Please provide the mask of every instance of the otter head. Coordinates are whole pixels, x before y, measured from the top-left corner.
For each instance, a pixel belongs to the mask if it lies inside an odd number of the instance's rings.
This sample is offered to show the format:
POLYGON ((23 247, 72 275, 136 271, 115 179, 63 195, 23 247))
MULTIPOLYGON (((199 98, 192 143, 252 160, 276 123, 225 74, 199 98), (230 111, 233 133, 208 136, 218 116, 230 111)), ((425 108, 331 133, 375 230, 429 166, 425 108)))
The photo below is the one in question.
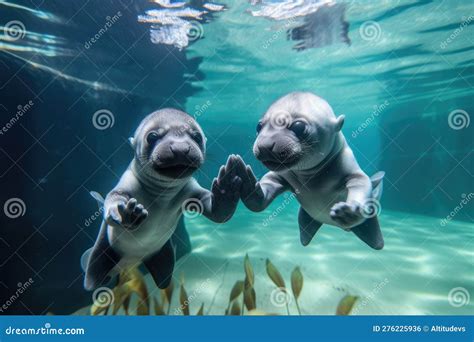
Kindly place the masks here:
POLYGON ((257 137, 253 149, 255 156, 269 169, 275 171, 294 170, 292 171, 306 170, 317 166, 332 152, 338 133, 341 129, 344 121, 344 115, 336 118, 330 105, 323 99, 311 93, 305 92, 295 92, 286 95, 272 104, 257 125, 257 137))
POLYGON ((151 113, 141 122, 134 135, 130 140, 132 146, 135 150, 135 159, 140 172, 153 177, 166 180, 180 179, 188 177, 201 166, 204 160, 206 139, 201 128, 195 120, 187 114, 181 111, 167 108, 151 113))

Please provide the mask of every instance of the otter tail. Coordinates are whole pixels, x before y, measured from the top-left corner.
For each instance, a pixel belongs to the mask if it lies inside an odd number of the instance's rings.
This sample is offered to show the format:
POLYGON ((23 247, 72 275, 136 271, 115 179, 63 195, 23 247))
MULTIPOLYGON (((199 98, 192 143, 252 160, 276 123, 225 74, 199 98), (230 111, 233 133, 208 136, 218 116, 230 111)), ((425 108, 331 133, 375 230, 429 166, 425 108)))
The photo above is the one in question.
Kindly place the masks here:
POLYGON ((378 201, 380 200, 382 195, 383 189, 383 179, 385 175, 385 171, 380 171, 371 176, 370 179, 372 183, 372 198, 378 201))
POLYGON ((382 249, 384 245, 384 241, 382 233, 379 224, 377 216, 378 215, 377 211, 379 208, 377 203, 380 199, 383 191, 383 178, 386 172, 380 171, 373 175, 370 179, 372 183, 372 200, 377 202, 373 204, 378 207, 374 209, 374 215, 369 217, 361 224, 351 229, 352 232, 363 241, 372 248, 378 250, 382 249))

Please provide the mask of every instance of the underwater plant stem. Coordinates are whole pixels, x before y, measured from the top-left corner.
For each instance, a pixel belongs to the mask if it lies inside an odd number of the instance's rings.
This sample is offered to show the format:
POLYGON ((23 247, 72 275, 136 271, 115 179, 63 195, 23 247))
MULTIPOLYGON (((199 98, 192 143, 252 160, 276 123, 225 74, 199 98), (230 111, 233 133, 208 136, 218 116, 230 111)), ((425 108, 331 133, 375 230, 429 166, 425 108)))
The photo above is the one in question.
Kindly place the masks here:
MULTIPOLYGON (((226 274, 228 263, 229 265, 228 259, 226 259, 221 282, 219 286, 216 290, 213 297, 210 305, 207 311, 207 314, 208 316, 214 304, 215 300, 225 281, 226 274)), ((230 309, 230 303, 229 303, 227 311, 228 310, 230 309)))
POLYGON ((295 296, 295 302, 297 309, 299 315, 301 316, 301 312, 299 304, 297 299, 295 296))

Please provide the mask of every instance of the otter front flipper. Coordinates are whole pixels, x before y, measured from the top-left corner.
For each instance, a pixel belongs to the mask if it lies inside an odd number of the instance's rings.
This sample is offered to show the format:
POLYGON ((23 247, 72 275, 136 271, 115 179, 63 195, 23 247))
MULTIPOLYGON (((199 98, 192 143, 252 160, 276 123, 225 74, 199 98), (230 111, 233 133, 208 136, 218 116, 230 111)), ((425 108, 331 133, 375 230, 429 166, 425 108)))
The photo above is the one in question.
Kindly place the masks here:
POLYGON ((323 224, 315 220, 300 206, 298 217, 298 221, 300 230, 300 240, 303 246, 307 246, 311 241, 314 236, 322 225, 323 224))
MULTIPOLYGON (((195 180, 190 187, 190 198, 186 201, 196 199, 201 207, 203 215, 214 222, 221 223, 228 221, 235 212, 240 197, 241 179, 236 173, 235 166, 237 156, 230 155, 227 160, 226 165, 220 167, 218 175, 212 182, 210 191, 201 187, 195 180)), ((196 209, 189 206, 190 211, 196 209)), ((189 204, 185 204, 186 211, 189 204)))
POLYGON ((255 212, 260 212, 269 206, 276 197, 285 191, 290 190, 288 183, 280 176, 274 172, 269 172, 262 177, 260 181, 258 181, 250 165, 246 165, 240 156, 236 156, 236 165, 237 175, 242 179, 241 196, 242 201, 247 208, 255 212))
POLYGON ((91 290, 108 282, 110 279, 109 273, 117 264, 120 260, 120 256, 113 250, 109 243, 107 235, 107 224, 103 221, 97 239, 93 247, 87 262, 86 274, 85 279, 84 286, 86 290, 91 290))
POLYGON ((150 257, 143 261, 153 278, 157 286, 161 289, 167 288, 171 281, 174 268, 175 260, 175 250, 170 238, 166 243, 158 252, 154 254, 150 257))
POLYGON ((367 219, 361 224, 355 227, 351 228, 351 231, 356 235, 363 241, 372 248, 378 250, 382 249, 384 246, 384 242, 381 230, 378 221, 378 217, 373 217, 367 219))

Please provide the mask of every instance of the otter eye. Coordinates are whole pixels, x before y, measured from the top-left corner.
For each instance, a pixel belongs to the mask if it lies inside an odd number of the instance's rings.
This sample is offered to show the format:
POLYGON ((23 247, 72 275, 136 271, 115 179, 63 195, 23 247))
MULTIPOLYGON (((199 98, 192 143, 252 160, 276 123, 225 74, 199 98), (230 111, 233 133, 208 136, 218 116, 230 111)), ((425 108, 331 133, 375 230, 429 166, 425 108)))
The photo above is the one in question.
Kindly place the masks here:
POLYGON ((195 142, 199 145, 202 145, 203 143, 203 139, 202 135, 197 131, 195 131, 191 133, 191 136, 195 142))
POLYGON ((306 131, 306 123, 302 121, 294 121, 289 127, 290 130, 294 132, 296 136, 300 137, 304 135, 306 131))
POLYGON ((258 134, 261 130, 263 126, 262 122, 259 122, 257 125, 256 129, 257 133, 258 134))
POLYGON ((159 138, 159 137, 158 133, 154 132, 150 132, 147 136, 146 139, 147 143, 151 145, 153 145, 159 138))

